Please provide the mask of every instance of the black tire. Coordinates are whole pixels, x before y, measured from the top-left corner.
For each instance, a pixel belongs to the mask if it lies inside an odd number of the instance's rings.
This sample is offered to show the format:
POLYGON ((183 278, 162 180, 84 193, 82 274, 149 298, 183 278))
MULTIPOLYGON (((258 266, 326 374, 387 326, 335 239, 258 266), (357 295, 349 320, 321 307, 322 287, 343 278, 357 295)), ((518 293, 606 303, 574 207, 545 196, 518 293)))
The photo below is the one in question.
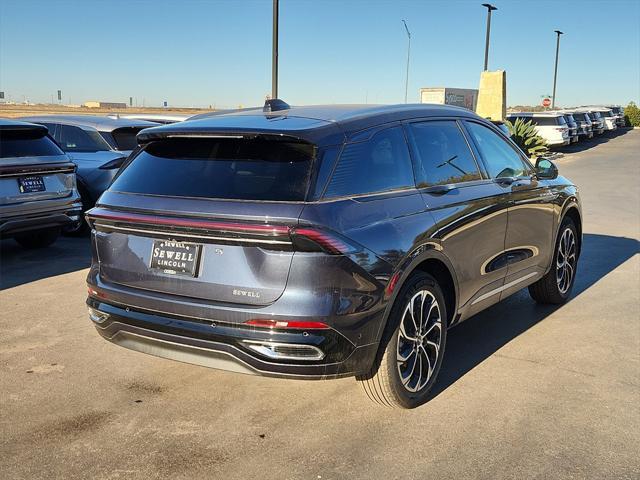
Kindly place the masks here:
POLYGON ((58 227, 34 231, 33 231, 15 236, 15 241, 23 247, 23 248, 30 249, 44 248, 54 243, 60 234, 60 228, 58 227))
POLYGON ((565 217, 562 222, 559 230, 553 255, 551 268, 544 277, 528 287, 530 295, 537 303, 544 304, 553 304, 557 305, 565 303, 570 296, 575 281, 579 254, 579 241, 575 224, 571 218, 565 217), (563 244, 567 235, 573 239, 573 247, 566 247, 563 244), (570 277, 564 277, 564 275, 568 275, 569 269, 571 269, 570 277), (566 261, 561 261, 564 257, 570 258, 566 261), (562 253, 564 249, 567 249, 567 254, 562 253), (566 267, 567 262, 570 266, 566 267))
POLYGON ((447 332, 447 316, 445 298, 439 285, 433 277, 420 271, 408 279, 394 303, 382 340, 378 356, 371 370, 365 375, 357 377, 370 399, 384 406, 409 409, 419 406, 429 400, 429 393, 436 380, 443 359, 447 332), (415 317, 425 317, 424 328, 419 332, 411 331, 412 317, 404 317, 408 310, 408 305, 416 300, 426 306, 427 301, 438 303, 434 309, 423 315, 414 309, 415 317), (405 363, 398 359, 401 351, 407 354, 405 363), (427 365, 427 376, 421 380, 422 368, 427 365), (420 371, 414 384, 415 369, 419 364, 420 371), (404 369, 408 379, 405 383, 401 376, 404 369), (436 307, 439 319, 439 325, 436 319, 436 307), (433 346, 437 337, 438 348, 433 346), (405 319, 407 323, 403 326, 405 319))

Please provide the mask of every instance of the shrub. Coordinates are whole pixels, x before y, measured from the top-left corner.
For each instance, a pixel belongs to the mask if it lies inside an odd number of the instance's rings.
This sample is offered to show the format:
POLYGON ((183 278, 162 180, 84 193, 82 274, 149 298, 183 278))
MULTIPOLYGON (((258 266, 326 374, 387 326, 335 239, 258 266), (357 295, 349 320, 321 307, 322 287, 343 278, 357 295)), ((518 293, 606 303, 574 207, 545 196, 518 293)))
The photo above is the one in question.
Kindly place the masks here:
POLYGON ((624 109, 624 115, 626 126, 631 127, 640 127, 640 109, 634 102, 630 102, 624 109))
POLYGON ((514 123, 512 123, 506 119, 505 122, 511 135, 511 139, 531 158, 539 156, 548 151, 548 147, 546 142, 542 137, 538 136, 534 125, 531 120, 526 122, 519 118, 518 117, 514 123))

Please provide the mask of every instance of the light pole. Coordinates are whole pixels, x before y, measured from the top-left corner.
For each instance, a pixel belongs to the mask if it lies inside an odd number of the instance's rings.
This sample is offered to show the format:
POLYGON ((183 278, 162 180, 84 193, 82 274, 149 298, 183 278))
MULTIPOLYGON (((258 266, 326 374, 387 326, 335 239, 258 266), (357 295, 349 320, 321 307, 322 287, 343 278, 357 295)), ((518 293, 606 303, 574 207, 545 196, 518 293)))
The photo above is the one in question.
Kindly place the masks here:
POLYGON ((552 109, 555 108, 556 93, 556 89, 557 73, 558 67, 559 47, 560 37, 564 32, 558 30, 554 30, 557 35, 557 40, 555 60, 554 78, 553 82, 552 105, 552 109))
POLYGON ((487 3, 481 5, 487 8, 487 17, 486 40, 485 44, 484 67, 484 71, 488 71, 488 61, 489 43, 490 37, 491 19, 492 11, 497 10, 497 7, 487 3))
POLYGON ((271 98, 274 99, 278 98, 278 34, 279 12, 279 0, 273 0, 273 18, 272 51, 272 89, 271 98))
POLYGON ((404 25, 407 35, 408 39, 407 62, 406 70, 405 91, 405 104, 407 103, 408 95, 408 83, 409 75, 410 55, 411 35, 405 20, 403 19, 402 21, 404 25))

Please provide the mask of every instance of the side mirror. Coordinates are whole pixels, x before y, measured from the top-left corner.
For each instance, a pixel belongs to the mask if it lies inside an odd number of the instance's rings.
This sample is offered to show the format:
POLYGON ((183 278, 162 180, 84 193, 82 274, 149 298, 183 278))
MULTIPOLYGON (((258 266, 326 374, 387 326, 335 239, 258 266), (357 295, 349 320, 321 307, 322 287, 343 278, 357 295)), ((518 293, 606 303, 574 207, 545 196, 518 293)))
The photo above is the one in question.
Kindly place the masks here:
POLYGON ((558 174, 558 170, 553 162, 545 158, 542 157, 537 159, 535 165, 536 175, 538 179, 553 179, 557 178, 558 174))

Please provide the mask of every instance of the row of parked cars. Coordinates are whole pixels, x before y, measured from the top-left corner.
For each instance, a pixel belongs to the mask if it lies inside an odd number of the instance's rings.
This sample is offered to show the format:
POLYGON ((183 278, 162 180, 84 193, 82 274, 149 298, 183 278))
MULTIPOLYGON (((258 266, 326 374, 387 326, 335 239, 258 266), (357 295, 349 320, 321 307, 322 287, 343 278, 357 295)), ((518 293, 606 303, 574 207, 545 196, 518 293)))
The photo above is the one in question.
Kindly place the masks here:
POLYGON ((625 125, 623 108, 619 106, 584 106, 568 109, 539 112, 516 112, 507 114, 507 120, 513 123, 518 119, 533 122, 539 136, 546 140, 547 144, 552 147, 565 146, 585 139, 589 139, 608 131, 612 131, 625 125))
MULTIPOLYGON (((134 114, 128 115, 113 114, 104 116, 80 115, 48 115, 24 117, 18 121, 0 120, 0 159, 0 200, 3 208, 0 214, 0 237, 13 236, 23 247, 34 248, 50 245, 62 231, 68 235, 85 235, 88 231, 88 225, 81 216, 94 206, 98 198, 108 187, 121 166, 137 146, 137 134, 144 129, 190 119, 198 119, 209 115, 134 114)), ((588 106, 554 111, 509 113, 507 119, 513 122, 518 118, 533 122, 539 135, 551 146, 563 146, 613 130, 624 125, 623 108, 611 106, 588 106)))
POLYGON ((46 115, 26 117, 16 120, 0 119, 0 208, 0 238, 12 237, 25 248, 38 248, 47 246, 54 242, 62 231, 68 235, 85 235, 89 229, 82 215, 95 205, 98 198, 108 187, 120 167, 137 146, 136 136, 143 129, 186 119, 188 116, 172 115, 159 116, 149 115, 112 115, 102 116, 80 115, 46 115))

